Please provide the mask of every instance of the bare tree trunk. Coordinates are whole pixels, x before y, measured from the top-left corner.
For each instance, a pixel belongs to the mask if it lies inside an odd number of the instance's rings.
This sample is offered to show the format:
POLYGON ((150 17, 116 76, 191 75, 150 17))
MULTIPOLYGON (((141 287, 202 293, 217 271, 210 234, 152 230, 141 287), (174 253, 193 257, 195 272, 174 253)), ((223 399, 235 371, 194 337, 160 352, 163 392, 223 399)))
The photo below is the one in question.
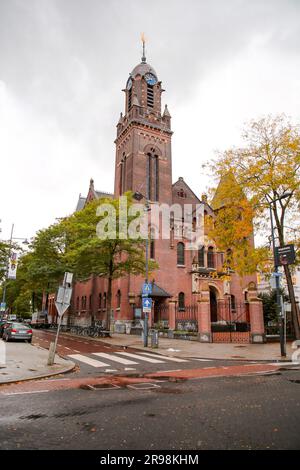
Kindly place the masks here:
POLYGON ((288 265, 285 265, 284 268, 287 284, 289 296, 291 304, 292 318, 295 334, 296 339, 300 339, 300 332, 298 316, 298 308, 295 297, 293 284, 291 275, 290 270, 288 265))

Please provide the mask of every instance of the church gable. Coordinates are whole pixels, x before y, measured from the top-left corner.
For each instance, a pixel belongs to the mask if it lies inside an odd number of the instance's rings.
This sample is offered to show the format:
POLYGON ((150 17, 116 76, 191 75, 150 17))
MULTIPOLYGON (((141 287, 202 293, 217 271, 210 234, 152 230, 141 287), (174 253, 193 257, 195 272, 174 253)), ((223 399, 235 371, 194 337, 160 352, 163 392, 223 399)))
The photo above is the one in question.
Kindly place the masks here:
POLYGON ((181 176, 173 185, 172 188, 172 202, 173 204, 177 203, 181 205, 186 204, 200 204, 201 202, 199 199, 187 184, 181 176))

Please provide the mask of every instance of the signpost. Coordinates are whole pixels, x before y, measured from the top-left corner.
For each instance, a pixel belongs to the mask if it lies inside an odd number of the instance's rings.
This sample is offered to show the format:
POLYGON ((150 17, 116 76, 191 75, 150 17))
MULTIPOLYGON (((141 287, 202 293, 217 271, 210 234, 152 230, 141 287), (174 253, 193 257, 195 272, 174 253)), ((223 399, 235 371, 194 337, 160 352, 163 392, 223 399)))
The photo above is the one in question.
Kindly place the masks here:
POLYGON ((55 341, 50 343, 48 362, 48 365, 53 365, 55 357, 56 350, 58 339, 62 318, 63 315, 66 311, 70 305, 72 292, 72 288, 71 286, 73 275, 72 273, 67 273, 66 271, 64 278, 63 285, 59 287, 55 303, 59 318, 57 331, 55 341))
POLYGON ((143 312, 146 313, 151 313, 152 303, 152 299, 147 297, 144 297, 142 300, 143 312))
POLYGON ((275 257, 277 266, 281 266, 293 264, 295 263, 295 251, 293 243, 282 247, 275 247, 275 257))

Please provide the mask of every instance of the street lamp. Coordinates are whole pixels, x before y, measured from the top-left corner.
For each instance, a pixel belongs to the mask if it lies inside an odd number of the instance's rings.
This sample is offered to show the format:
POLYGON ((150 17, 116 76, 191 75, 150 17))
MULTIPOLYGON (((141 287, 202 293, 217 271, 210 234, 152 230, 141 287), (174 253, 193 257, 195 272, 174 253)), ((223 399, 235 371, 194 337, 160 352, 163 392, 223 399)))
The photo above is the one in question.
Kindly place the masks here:
MULTIPOLYGON (((149 260, 149 256, 148 251, 149 247, 148 232, 148 219, 147 221, 147 234, 145 242, 145 283, 148 284, 149 260)), ((150 209, 150 203, 149 199, 139 192, 135 192, 133 195, 133 198, 138 201, 141 201, 144 197, 145 201, 145 211, 148 213, 150 209)), ((144 347, 148 347, 148 314, 146 311, 144 314, 144 347)), ((147 192, 148 194, 148 189, 147 192)))
POLYGON ((14 224, 12 224, 11 233, 9 243, 9 253, 6 266, 6 271, 3 285, 2 304, 3 305, 5 305, 6 297, 6 288, 8 275, 9 267, 9 260, 11 255, 12 245, 13 240, 23 240, 22 244, 23 243, 25 245, 29 245, 30 242, 29 242, 27 238, 13 237, 14 228, 14 224))
POLYGON ((271 226, 271 232, 273 251, 274 269, 276 292, 277 313, 279 313, 280 321, 280 342, 281 356, 285 357, 286 355, 285 334, 284 336, 285 326, 285 321, 284 316, 282 311, 280 291, 280 286, 278 269, 277 258, 275 252, 275 240, 273 219, 272 208, 276 207, 276 202, 286 198, 292 195, 292 193, 286 193, 279 197, 274 199, 271 202, 267 201, 269 206, 271 226))

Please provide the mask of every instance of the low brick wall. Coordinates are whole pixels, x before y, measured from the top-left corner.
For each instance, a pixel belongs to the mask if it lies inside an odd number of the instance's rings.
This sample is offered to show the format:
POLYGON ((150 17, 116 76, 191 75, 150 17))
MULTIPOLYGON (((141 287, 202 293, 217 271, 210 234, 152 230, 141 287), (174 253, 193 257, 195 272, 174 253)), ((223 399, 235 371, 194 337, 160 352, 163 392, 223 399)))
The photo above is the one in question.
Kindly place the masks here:
POLYGON ((229 342, 236 343, 250 343, 250 332, 213 332, 212 335, 212 341, 216 343, 231 343, 229 342))

